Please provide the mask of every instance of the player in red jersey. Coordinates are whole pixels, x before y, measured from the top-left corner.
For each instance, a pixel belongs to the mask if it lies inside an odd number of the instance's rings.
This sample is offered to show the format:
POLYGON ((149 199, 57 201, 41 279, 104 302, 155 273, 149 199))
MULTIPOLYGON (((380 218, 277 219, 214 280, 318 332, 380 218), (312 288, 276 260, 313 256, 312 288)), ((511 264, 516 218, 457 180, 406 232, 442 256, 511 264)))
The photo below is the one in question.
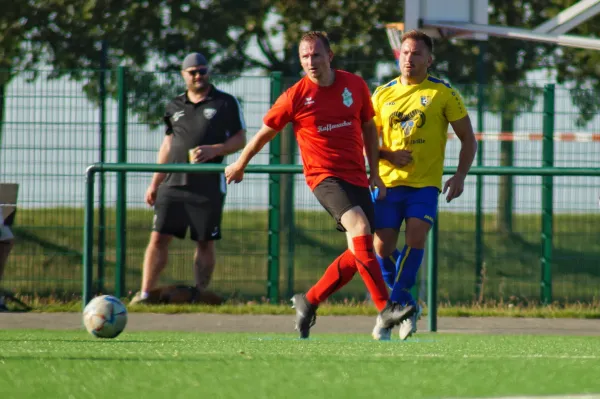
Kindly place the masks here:
POLYGON ((300 39, 299 56, 306 76, 281 95, 263 119, 264 125, 244 149, 238 160, 226 168, 225 175, 228 183, 242 181, 245 168, 253 157, 288 124, 292 123, 301 153, 307 184, 321 204, 336 220, 338 230, 347 232, 348 248, 330 265, 321 279, 305 294, 296 294, 292 299, 296 312, 296 326, 301 338, 308 338, 310 329, 316 321, 316 311, 319 304, 350 281, 358 270, 379 312, 376 323, 380 326, 395 326, 412 315, 416 311, 412 305, 403 307, 389 301, 389 295, 373 250, 374 211, 369 187, 378 187, 381 196, 385 196, 385 187, 379 176, 378 161, 379 147, 376 127, 373 121, 374 112, 368 88, 363 78, 345 71, 331 69, 330 64, 334 56, 325 32, 308 32, 300 39), (367 177, 363 153, 365 147, 371 176, 367 177))

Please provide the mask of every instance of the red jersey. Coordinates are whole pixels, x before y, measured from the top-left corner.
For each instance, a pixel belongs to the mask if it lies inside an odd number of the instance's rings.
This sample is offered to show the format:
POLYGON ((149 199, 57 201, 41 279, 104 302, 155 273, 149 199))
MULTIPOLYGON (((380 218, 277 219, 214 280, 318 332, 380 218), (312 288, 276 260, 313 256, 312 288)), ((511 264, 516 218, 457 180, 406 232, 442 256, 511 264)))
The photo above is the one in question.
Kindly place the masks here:
POLYGON ((287 123, 292 122, 300 150, 307 184, 312 190, 324 179, 329 176, 337 177, 357 186, 369 187, 363 152, 362 123, 372 120, 374 113, 369 90, 365 81, 357 75, 341 70, 335 70, 335 79, 333 85, 325 87, 315 84, 306 76, 281 95, 263 119, 264 124, 277 131, 281 131, 287 123))

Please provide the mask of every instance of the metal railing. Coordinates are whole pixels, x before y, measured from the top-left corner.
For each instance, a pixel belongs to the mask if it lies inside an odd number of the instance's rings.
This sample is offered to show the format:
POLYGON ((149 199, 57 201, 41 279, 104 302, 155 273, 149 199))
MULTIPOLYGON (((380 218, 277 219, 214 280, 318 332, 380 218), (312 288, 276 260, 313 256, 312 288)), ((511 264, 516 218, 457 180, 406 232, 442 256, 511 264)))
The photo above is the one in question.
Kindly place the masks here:
MULTIPOLYGON (((542 203, 541 211, 542 219, 540 264, 541 276, 541 302, 548 303, 552 301, 552 259, 553 241, 552 176, 600 176, 600 168, 565 168, 543 167, 534 168, 520 167, 473 167, 469 175, 482 176, 540 176, 548 178, 542 186, 542 198, 546 198, 542 203)), ((94 217, 95 175, 110 172, 117 172, 122 179, 127 172, 199 173, 224 172, 225 165, 153 164, 97 163, 88 167, 86 173, 86 191, 83 254, 83 305, 87 304, 93 295, 94 217)), ((271 194, 268 215, 268 263, 266 281, 266 296, 274 303, 279 302, 280 264, 280 240, 279 197, 280 187, 277 180, 270 187, 271 194)), ((438 251, 438 235, 439 223, 435 223, 430 232, 427 254, 427 300, 429 312, 429 326, 431 331, 437 331, 438 251)), ((269 174, 270 176, 282 174, 301 174, 303 168, 299 165, 249 165, 245 172, 249 174, 269 174)), ((117 198, 123 203, 117 205, 117 254, 125 254, 126 211, 125 196, 122 192, 117 198)), ((116 267, 115 295, 123 296, 125 289, 125 256, 118 256, 116 267)), ((444 175, 456 173, 456 168, 444 168, 444 175)))

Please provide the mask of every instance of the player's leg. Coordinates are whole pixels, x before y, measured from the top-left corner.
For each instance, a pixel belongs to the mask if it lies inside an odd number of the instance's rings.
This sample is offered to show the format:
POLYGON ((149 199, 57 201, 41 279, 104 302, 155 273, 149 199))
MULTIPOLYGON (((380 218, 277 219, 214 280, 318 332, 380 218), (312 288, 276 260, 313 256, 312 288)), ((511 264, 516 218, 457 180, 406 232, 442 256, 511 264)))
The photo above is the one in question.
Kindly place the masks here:
MULTIPOLYGON (((7 226, 2 226, 0 233, 0 283, 1 285, 6 264, 7 264, 9 255, 14 245, 14 237, 9 227, 7 226)), ((4 302, 4 297, 0 289, 0 312, 6 311, 8 310, 4 302)))
MULTIPOLYGON (((356 260, 357 269, 362 278, 377 309, 381 311, 385 308, 389 299, 389 295, 384 281, 379 263, 376 258, 373 246, 373 237, 370 224, 364 209, 360 205, 356 205, 343 213, 340 221, 342 225, 347 232, 348 246, 355 256, 356 260)), ((372 204, 368 203, 371 209, 365 211, 372 213, 372 204)))
POLYGON ((315 195, 322 205, 334 218, 338 224, 338 230, 347 232, 349 250, 345 252, 332 263, 323 277, 307 295, 309 302, 316 305, 350 281, 354 273, 358 270, 369 290, 379 311, 387 305, 388 293, 382 278, 380 269, 373 252, 373 238, 371 233, 374 216, 373 208, 368 188, 358 187, 337 178, 329 177, 322 182, 314 190, 315 195), (316 291, 320 295, 313 295, 316 291))
MULTIPOLYGON (((352 252, 348 249, 338 256, 328 267, 323 275, 315 285, 309 289, 306 294, 297 294, 292 298, 293 306, 296 310, 296 328, 300 333, 300 338, 308 338, 310 329, 316 321, 316 312, 318 305, 349 282, 351 281, 357 270, 355 258, 352 252)), ((338 230, 343 231, 340 221, 341 215, 340 211, 351 205, 347 196, 340 188, 339 179, 326 178, 313 191, 314 195, 324 208, 336 221, 338 225, 338 230)))
POLYGON ((216 256, 215 241, 221 239, 221 229, 222 213, 224 204, 225 196, 219 193, 207 197, 201 196, 194 196, 194 200, 189 202, 185 205, 187 216, 189 220, 191 239, 197 243, 194 259, 194 271, 196 288, 200 291, 204 291, 210 283, 215 268, 216 260, 216 256))
POLYGON ((338 230, 348 232, 348 249, 330 265, 323 277, 310 291, 308 297, 300 294, 294 296, 293 300, 297 313, 296 326, 302 338, 308 337, 309 331, 316 319, 316 311, 318 304, 350 281, 354 274, 358 270, 370 293, 376 306, 380 311, 380 317, 385 324, 397 324, 410 315, 411 308, 401 309, 388 303, 388 293, 377 260, 374 255, 372 230, 374 214, 369 188, 355 186, 337 178, 330 177, 323 180, 314 190, 315 196, 323 206, 338 223, 338 230), (321 295, 313 295, 317 290, 321 295))
MULTIPOLYGON (((387 193, 385 198, 381 200, 374 200, 375 220, 375 229, 374 246, 377 258, 386 284, 390 289, 393 288, 394 281, 397 273, 396 262, 400 253, 396 247, 399 231, 403 221, 403 196, 402 187, 396 187, 392 188, 388 188, 387 193)), ((391 339, 392 327, 384 325, 378 320, 373 330, 372 335, 375 340, 387 340, 391 339)))
POLYGON ((415 217, 408 217, 406 221, 405 244, 401 251, 397 263, 397 271, 391 296, 396 301, 402 304, 415 304, 415 300, 410 293, 410 289, 414 286, 418 270, 423 259, 425 242, 431 225, 430 223, 415 217))
POLYGON ((351 251, 347 250, 340 255, 330 264, 321 278, 306 294, 307 301, 317 306, 349 282, 351 281, 357 271, 354 256, 351 251))
POLYGON ((133 305, 145 302, 148 298, 150 291, 156 287, 161 273, 168 261, 168 247, 173 237, 184 238, 187 230, 187 223, 180 198, 177 189, 165 186, 161 186, 158 191, 154 209, 153 231, 151 233, 148 245, 144 254, 142 283, 141 289, 132 300, 130 305, 133 305))
MULTIPOLYGON (((434 187, 426 187, 417 189, 412 189, 412 193, 407 197, 405 243, 397 267, 398 271, 391 296, 395 300, 402 304, 417 306, 416 302, 410 293, 411 288, 415 285, 417 274, 423 259, 425 245, 428 233, 436 217, 437 211, 437 201, 439 193, 438 189, 434 187)), ((417 315, 402 325, 400 329, 400 338, 405 339, 416 331, 416 321, 417 315)))
POLYGON ((404 216, 402 207, 402 187, 396 187, 392 188, 388 188, 386 197, 381 200, 374 200, 375 216, 375 230, 374 245, 376 256, 381 268, 384 279, 390 290, 393 286, 397 272, 396 267, 397 260, 400 256, 400 252, 396 247, 399 232, 404 216))
POLYGON ((165 267, 168 261, 168 245, 172 239, 172 235, 160 233, 156 231, 152 231, 150 237, 149 242, 144 255, 142 284, 140 293, 141 299, 147 299, 149 291, 156 287, 160 274, 165 267))
POLYGON ((293 306, 296 310, 296 328, 300 333, 300 338, 308 338, 310 329, 316 323, 316 312, 320 303, 324 301, 334 293, 351 281, 357 270, 354 256, 350 250, 346 250, 333 261, 327 268, 325 272, 318 282, 309 289, 306 294, 297 294, 292 297, 293 306))
POLYGON ((216 259, 215 242, 211 240, 212 241, 197 241, 194 257, 194 267, 195 285, 198 290, 205 290, 211 282, 213 273, 215 268, 216 259))
POLYGON ((399 231, 395 229, 387 228, 377 229, 374 238, 374 245, 376 256, 380 266, 385 283, 391 289, 393 286, 396 275, 396 268, 397 260, 400 256, 400 252, 396 247, 399 231))
POLYGON ((388 294, 380 267, 376 258, 372 245, 372 239, 364 238, 369 236, 370 230, 368 223, 364 223, 365 216, 363 209, 358 206, 347 211, 342 218, 342 224, 348 226, 347 237, 349 250, 354 254, 356 265, 367 288, 369 295, 380 312, 376 320, 376 323, 372 333, 373 338, 380 340, 389 340, 391 337, 392 326, 401 321, 399 314, 397 322, 391 320, 394 311, 394 307, 388 300, 388 294), (363 230, 366 224, 367 230, 363 230))
POLYGON ((389 339, 392 327, 411 317, 415 310, 413 306, 402 306, 388 300, 388 294, 382 274, 373 249, 373 238, 372 234, 375 223, 375 213, 369 189, 354 186, 344 182, 344 191, 348 193, 351 199, 351 204, 358 204, 342 215, 341 222, 347 232, 349 247, 354 253, 358 270, 370 293, 372 299, 379 311, 373 331, 372 336, 379 340, 389 339))
POLYGON ((392 292, 394 296, 400 303, 413 305, 418 311, 409 319, 404 321, 400 326, 399 335, 400 339, 405 340, 417 331, 417 322, 420 317, 421 311, 420 307, 412 296, 410 291, 415 284, 418 271, 423 260, 426 237, 430 228, 430 224, 418 218, 412 217, 407 219, 406 224, 405 243, 398 261, 398 271, 392 292))
POLYGON ((417 273, 423 258, 425 245, 428 233, 435 219, 437 212, 437 199, 439 192, 436 187, 426 187, 424 188, 409 188, 412 192, 407 196, 406 203, 406 220, 405 243, 397 263, 397 274, 391 296, 392 300, 402 303, 400 304, 415 303, 409 291, 415 285, 417 273))

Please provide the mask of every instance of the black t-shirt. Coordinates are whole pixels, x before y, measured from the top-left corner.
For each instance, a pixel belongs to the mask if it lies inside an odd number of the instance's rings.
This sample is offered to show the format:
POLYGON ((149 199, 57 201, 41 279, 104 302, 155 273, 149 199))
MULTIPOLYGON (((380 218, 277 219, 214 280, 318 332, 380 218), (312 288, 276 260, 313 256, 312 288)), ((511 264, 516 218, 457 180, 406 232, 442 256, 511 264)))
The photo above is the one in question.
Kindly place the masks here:
MULTIPOLYGON (((189 163, 188 151, 198 146, 224 143, 230 137, 245 127, 245 122, 240 105, 235 97, 219 90, 212 86, 205 100, 195 104, 188 99, 187 92, 174 98, 166 107, 164 119, 167 127, 166 134, 172 136, 171 147, 168 160, 169 163, 189 163)), ((167 175, 164 184, 171 186, 186 186, 197 192, 207 193, 219 190, 225 194, 225 182, 221 173, 172 173, 167 175)), ((217 157, 206 163, 222 163, 224 157, 217 157)))

